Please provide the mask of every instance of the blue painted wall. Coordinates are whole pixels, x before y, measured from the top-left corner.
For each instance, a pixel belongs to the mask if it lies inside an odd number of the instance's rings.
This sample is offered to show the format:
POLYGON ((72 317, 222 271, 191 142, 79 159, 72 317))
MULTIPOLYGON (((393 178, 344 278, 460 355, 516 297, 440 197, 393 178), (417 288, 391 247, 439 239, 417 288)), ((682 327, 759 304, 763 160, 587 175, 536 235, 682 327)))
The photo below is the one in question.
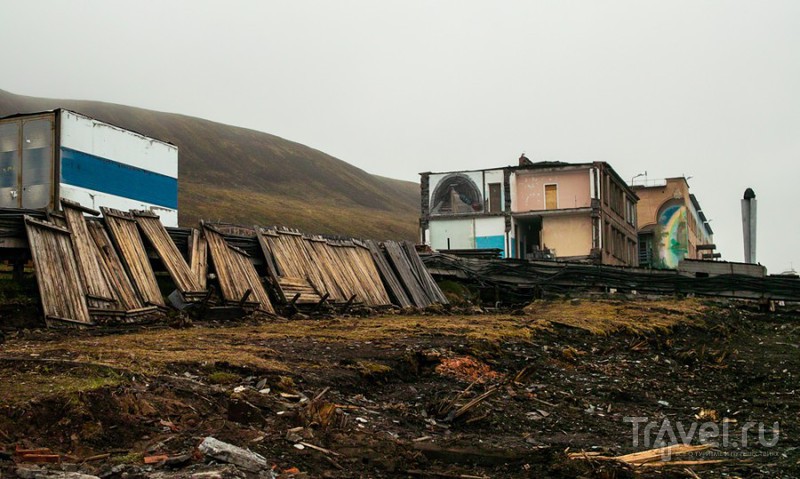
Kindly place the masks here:
POLYGON ((502 257, 506 257, 505 246, 505 235, 496 235, 492 236, 488 236, 476 237, 475 240, 477 249, 492 248, 497 248, 503 250, 502 257))

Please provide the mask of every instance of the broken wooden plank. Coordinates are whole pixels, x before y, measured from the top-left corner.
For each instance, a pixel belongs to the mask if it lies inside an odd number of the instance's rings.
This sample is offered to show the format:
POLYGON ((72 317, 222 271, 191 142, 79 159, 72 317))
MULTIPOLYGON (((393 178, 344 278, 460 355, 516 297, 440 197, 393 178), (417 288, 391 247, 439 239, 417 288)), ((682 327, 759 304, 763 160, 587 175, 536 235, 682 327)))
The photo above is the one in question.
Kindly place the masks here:
POLYGON ((62 321, 83 325, 92 324, 78 266, 70 238, 71 234, 69 230, 25 215, 24 220, 31 252, 34 261, 36 277, 45 318, 49 326, 62 321))
POLYGON ((138 230, 136 221, 132 214, 109 208, 102 207, 101 210, 111 237, 134 287, 145 303, 162 307, 166 304, 157 283, 154 272, 138 230))
POLYGON ((132 213, 141 230, 161 260, 177 288, 188 302, 194 294, 203 296, 204 292, 196 275, 183 257, 161 222, 159 216, 147 211, 133 211, 132 213))

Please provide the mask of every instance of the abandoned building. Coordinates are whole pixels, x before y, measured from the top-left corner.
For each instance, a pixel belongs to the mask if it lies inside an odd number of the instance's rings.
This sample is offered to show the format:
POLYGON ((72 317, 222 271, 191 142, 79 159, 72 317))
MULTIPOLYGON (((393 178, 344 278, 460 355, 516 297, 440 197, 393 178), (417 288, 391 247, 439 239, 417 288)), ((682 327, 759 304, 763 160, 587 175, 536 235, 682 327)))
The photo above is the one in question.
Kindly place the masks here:
POLYGON ((676 269, 682 260, 704 260, 720 258, 719 253, 714 253, 713 232, 705 215, 695 195, 690 193, 686 177, 676 177, 658 181, 651 185, 636 185, 631 187, 639 197, 637 208, 639 223, 639 264, 644 267, 676 269))
POLYGON ((106 207, 123 210, 149 210, 159 215, 166 226, 178 226, 178 150, 175 145, 106 123, 66 109, 8 116, 0 119, 0 208, 14 208, 58 210, 61 197, 95 209, 106 207))
POLYGON ((533 163, 522 155, 518 165, 480 170, 431 173, 421 173, 421 241, 436 250, 500 249, 502 257, 525 259, 550 259, 616 265, 637 266, 637 196, 607 162, 570 163, 547 161, 533 163))

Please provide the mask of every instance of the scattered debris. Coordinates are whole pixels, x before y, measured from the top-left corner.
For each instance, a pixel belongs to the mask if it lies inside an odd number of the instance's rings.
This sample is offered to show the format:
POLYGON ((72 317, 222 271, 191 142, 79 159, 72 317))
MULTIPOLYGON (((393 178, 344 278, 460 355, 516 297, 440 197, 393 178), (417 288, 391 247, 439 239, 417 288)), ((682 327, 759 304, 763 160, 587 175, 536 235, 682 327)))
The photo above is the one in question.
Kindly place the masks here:
POLYGON ((205 438, 198 448, 201 453, 217 460, 232 464, 247 471, 253 472, 257 472, 268 468, 267 460, 262 456, 249 450, 238 447, 218 440, 210 436, 205 438))

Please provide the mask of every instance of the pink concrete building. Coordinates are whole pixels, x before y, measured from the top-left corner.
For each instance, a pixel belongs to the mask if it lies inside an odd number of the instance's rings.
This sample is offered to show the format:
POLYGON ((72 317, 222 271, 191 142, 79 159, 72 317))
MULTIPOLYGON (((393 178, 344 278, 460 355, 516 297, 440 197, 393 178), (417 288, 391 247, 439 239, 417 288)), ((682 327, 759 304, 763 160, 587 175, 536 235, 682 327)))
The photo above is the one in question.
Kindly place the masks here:
POLYGON ((579 163, 547 162, 533 163, 523 156, 518 166, 482 170, 421 174, 422 205, 421 240, 436 250, 499 248, 504 257, 526 259, 550 259, 637 266, 637 235, 636 204, 639 198, 606 162, 579 163))

